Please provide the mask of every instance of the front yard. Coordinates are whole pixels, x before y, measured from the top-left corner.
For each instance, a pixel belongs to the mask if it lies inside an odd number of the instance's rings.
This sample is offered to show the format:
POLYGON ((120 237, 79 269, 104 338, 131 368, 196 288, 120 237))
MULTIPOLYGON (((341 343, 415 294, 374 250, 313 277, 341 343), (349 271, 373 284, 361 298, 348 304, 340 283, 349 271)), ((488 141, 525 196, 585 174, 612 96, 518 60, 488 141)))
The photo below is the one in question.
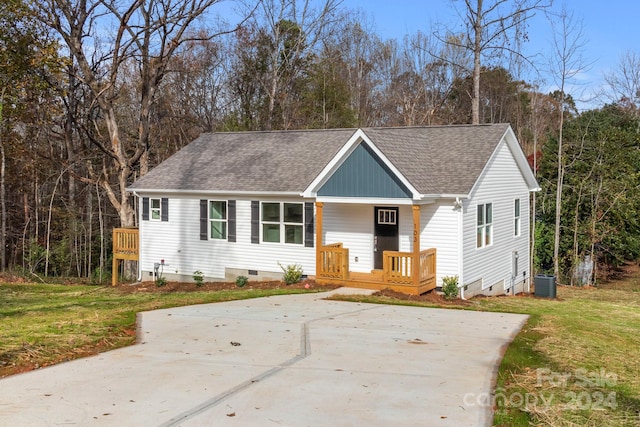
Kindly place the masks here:
MULTIPOLYGON (((420 298, 400 299, 398 295, 387 293, 371 296, 352 296, 345 299, 376 303, 442 306, 457 309, 510 312, 530 314, 530 319, 507 350, 499 371, 495 394, 488 396, 464 396, 466 404, 491 405, 496 409, 494 424, 504 426, 550 425, 555 426, 639 426, 640 419, 640 282, 635 278, 596 288, 559 287, 557 301, 527 296, 479 298, 464 302, 443 304, 442 300, 432 295, 420 298)), ((310 292, 323 290, 313 284, 307 290, 304 285, 288 286, 275 284, 258 289, 230 287, 220 290, 192 289, 188 292, 170 288, 158 289, 150 283, 145 291, 136 291, 132 288, 119 288, 67 285, 0 284, 0 377, 131 344, 135 341, 135 318, 137 312, 173 306, 206 303, 298 292, 310 292)))

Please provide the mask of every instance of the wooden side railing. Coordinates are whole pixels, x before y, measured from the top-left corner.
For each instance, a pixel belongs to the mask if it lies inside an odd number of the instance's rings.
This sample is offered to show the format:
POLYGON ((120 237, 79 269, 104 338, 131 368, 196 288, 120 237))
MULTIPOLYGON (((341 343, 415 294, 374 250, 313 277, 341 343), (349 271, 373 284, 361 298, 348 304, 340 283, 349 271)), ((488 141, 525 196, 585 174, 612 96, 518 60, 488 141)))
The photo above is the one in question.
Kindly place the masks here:
MULTIPOLYGON (((395 284, 404 284, 409 285, 413 284, 413 268, 414 258, 413 253, 409 252, 388 251, 384 251, 383 256, 383 274, 385 282, 395 284)), ((436 249, 432 248, 421 251, 419 255, 419 283, 422 285, 432 282, 435 284, 436 260, 436 249)))
POLYGON ((419 266, 420 276, 420 284, 432 284, 434 289, 436 286, 436 248, 430 248, 420 252, 420 262, 419 266))
POLYGON ((349 250, 343 247, 342 243, 336 243, 323 246, 319 248, 318 270, 316 274, 319 278, 334 279, 348 280, 349 276, 349 250))
POLYGON ((139 260, 139 230, 136 228, 115 228, 113 231, 113 251, 112 282, 113 286, 117 285, 118 279, 118 275, 119 261, 124 260, 139 260))

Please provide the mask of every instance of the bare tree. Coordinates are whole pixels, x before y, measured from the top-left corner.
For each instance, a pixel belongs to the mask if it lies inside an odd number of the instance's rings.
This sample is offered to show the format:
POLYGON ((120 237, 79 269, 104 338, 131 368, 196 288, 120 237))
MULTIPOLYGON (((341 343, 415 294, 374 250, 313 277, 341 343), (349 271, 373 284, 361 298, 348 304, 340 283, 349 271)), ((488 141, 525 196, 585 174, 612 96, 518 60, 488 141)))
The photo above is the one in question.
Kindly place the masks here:
POLYGON ((611 92, 610 95, 613 101, 621 104, 634 110, 636 115, 640 114, 640 53, 631 51, 623 53, 620 57, 617 69, 605 75, 605 80, 609 86, 611 92))
POLYGON ((558 141, 557 164, 557 175, 555 211, 554 248, 553 256, 554 268, 554 273, 558 278, 560 273, 559 262, 559 251, 561 232, 562 197, 564 176, 566 167, 563 149, 563 131, 566 109, 567 86, 577 75, 585 71, 586 67, 583 57, 582 52, 586 44, 583 33, 582 21, 576 20, 564 7, 558 16, 552 18, 551 22, 553 30, 553 56, 550 63, 551 73, 558 88, 558 141))
POLYGON ((253 76, 258 79, 267 97, 267 106, 265 128, 273 129, 276 111, 276 107, 280 107, 281 121, 281 126, 286 129, 289 121, 288 110, 290 106, 288 96, 294 84, 309 63, 308 58, 311 51, 316 45, 333 19, 340 0, 324 0, 315 7, 315 2, 308 0, 262 0, 253 17, 253 24, 263 38, 262 43, 268 47, 262 52, 266 53, 264 60, 266 66, 263 73, 257 73, 253 76))
MULTIPOLYGON (((126 188, 137 171, 141 175, 147 173, 150 144, 150 118, 157 91, 167 72, 168 63, 180 46, 187 41, 202 38, 202 33, 191 31, 197 19, 209 11, 219 0, 133 0, 123 3, 107 0, 46 0, 36 3, 42 20, 60 35, 78 68, 77 78, 89 88, 101 113, 95 120, 94 126, 99 132, 87 132, 93 143, 104 155, 104 161, 90 169, 92 181, 99 182, 118 214, 122 226, 133 226, 135 221, 133 207, 126 188), (124 131, 118 109, 125 67, 135 65, 138 82, 135 96, 138 108, 134 133, 124 131), (102 123, 106 129, 106 136, 101 135, 102 123), (108 38, 104 36, 107 28, 112 29, 108 38)), ((208 38, 218 35, 209 33, 208 38)))
POLYGON ((470 95, 472 106, 472 124, 479 124, 480 84, 480 79, 482 67, 482 60, 490 55, 495 57, 504 52, 522 56, 519 50, 521 40, 524 36, 524 27, 526 23, 537 11, 545 9, 551 5, 552 0, 491 0, 487 3, 483 0, 451 0, 455 3, 463 3, 460 9, 456 9, 466 29, 463 37, 450 37, 454 33, 449 31, 445 34, 436 35, 443 43, 467 50, 473 55, 473 67, 470 71, 473 79, 472 93, 470 95))

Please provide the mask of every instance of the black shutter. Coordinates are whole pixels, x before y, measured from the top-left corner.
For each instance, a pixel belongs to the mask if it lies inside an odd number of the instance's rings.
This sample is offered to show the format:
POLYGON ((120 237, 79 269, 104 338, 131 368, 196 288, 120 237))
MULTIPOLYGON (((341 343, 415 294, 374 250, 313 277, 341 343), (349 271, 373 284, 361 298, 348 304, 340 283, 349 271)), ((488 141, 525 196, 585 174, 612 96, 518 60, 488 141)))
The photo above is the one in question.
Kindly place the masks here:
POLYGON ((169 217, 169 203, 168 198, 162 198, 161 201, 161 221, 168 221, 169 217))
POLYGON ((228 206, 227 213, 228 232, 227 237, 229 242, 236 242, 236 200, 228 200, 227 205, 228 206))
POLYGON ((305 202, 305 247, 314 247, 314 204, 311 202, 305 202))
POLYGON ((255 244, 259 244, 260 240, 259 234, 260 224, 259 215, 260 205, 260 201, 251 201, 251 243, 255 244))
POLYGON ((207 226, 208 220, 208 200, 200 200, 200 240, 208 240, 207 226))
POLYGON ((149 220, 149 198, 147 197, 143 197, 142 200, 142 220, 149 220))

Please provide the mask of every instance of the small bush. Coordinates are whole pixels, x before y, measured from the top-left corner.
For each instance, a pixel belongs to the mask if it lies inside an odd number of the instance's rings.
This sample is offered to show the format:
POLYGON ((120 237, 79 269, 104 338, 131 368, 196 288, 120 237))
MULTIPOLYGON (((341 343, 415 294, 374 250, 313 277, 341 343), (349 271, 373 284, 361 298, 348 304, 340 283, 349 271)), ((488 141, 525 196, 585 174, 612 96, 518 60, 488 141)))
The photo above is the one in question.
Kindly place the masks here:
POLYGON ((167 283, 167 282, 166 278, 160 276, 156 279, 155 283, 157 287, 162 287, 166 285, 167 283))
POLYGON ((203 285, 204 281, 204 275, 201 271, 197 270, 193 272, 193 279, 197 287, 201 287, 203 285))
POLYGON ((248 277, 244 276, 238 276, 235 281, 236 286, 239 287, 244 287, 249 281, 248 277))
POLYGON ((446 276, 442 278, 443 282, 442 291, 444 294, 445 299, 452 300, 458 297, 459 288, 458 287, 458 276, 446 276))
POLYGON ((297 264, 290 264, 285 267, 278 263, 278 264, 283 271, 283 281, 288 285, 298 283, 301 279, 303 274, 303 270, 301 265, 297 264))

